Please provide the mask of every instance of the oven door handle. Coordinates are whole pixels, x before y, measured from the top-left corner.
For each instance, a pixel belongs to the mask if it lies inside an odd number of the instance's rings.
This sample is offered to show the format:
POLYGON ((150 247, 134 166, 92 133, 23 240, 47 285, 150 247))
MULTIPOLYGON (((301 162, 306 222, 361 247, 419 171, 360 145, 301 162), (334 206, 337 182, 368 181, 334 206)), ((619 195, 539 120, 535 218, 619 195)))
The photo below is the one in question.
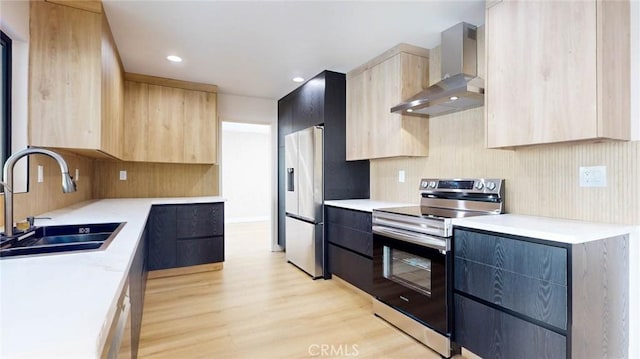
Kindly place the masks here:
POLYGON ((373 233, 383 236, 389 237, 401 241, 413 243, 422 246, 432 248, 438 250, 442 253, 446 253, 449 249, 448 241, 444 239, 439 238, 423 234, 396 229, 392 229, 387 227, 377 226, 373 225, 372 228, 373 233))

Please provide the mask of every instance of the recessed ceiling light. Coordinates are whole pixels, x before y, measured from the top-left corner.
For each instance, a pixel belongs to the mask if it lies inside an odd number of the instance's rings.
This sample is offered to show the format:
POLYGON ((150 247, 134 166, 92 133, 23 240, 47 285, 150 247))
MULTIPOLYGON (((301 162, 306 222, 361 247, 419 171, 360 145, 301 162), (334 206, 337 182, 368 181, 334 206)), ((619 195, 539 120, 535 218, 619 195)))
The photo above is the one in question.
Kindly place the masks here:
POLYGON ((458 99, 460 97, 455 96, 451 96, 450 99, 452 101, 454 101, 458 99))
POLYGON ((407 109, 407 112, 413 112, 413 109, 407 109))
POLYGON ((292 80, 297 83, 300 83, 304 81, 304 78, 300 77, 294 77, 292 80))
POLYGON ((178 56, 174 55, 170 55, 166 57, 167 60, 173 62, 182 62, 182 58, 178 56))

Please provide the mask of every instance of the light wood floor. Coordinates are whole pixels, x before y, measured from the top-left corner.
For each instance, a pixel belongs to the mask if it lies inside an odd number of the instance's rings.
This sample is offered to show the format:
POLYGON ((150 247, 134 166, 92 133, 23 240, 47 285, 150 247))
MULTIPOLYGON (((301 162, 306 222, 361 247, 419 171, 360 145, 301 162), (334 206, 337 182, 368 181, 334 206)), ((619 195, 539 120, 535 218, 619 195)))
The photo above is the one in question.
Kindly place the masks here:
POLYGON ((139 356, 143 358, 304 358, 312 357, 403 358, 440 359, 438 355, 372 314, 370 301, 334 280, 314 280, 298 269, 287 263, 283 253, 270 252, 267 223, 229 224, 226 228, 226 258, 224 270, 149 280, 147 284, 139 356))

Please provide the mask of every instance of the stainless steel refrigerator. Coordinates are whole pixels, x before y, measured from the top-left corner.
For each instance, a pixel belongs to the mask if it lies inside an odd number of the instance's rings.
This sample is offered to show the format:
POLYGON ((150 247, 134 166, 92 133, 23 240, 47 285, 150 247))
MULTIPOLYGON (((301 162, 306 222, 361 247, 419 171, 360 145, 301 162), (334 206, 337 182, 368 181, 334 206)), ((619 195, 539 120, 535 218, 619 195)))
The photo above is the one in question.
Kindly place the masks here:
POLYGON ((323 126, 313 126, 285 136, 285 171, 286 185, 285 201, 286 219, 285 223, 286 253, 287 260, 303 270, 314 278, 322 277, 324 253, 323 248, 323 126))

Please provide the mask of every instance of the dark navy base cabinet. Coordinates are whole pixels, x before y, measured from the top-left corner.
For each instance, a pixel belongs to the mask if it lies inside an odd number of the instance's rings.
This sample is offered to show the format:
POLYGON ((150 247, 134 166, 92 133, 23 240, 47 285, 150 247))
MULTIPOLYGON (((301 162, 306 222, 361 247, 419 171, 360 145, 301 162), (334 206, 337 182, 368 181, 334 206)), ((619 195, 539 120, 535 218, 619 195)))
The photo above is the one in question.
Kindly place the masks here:
POLYGON ((456 342, 484 358, 520 358, 561 359, 566 358, 567 352, 566 336, 560 334, 532 323, 457 294, 454 294, 454 301, 456 342))
POLYGON ((167 205, 153 206, 149 217, 149 245, 148 254, 150 270, 156 270, 220 262, 224 261, 224 203, 206 203, 204 204, 167 205))
POLYGON ((624 235, 572 244, 457 227, 454 231, 453 249, 454 255, 454 342, 484 358, 627 358, 628 339, 628 236, 624 235))
POLYGON ((326 206, 325 226, 328 245, 328 269, 330 273, 335 275, 368 293, 372 294, 373 286, 372 237, 371 228, 371 213, 329 206, 326 206))
POLYGON ((138 349, 140 336, 145 292, 147 277, 147 255, 148 225, 144 231, 137 248, 129 273, 130 307, 131 333, 131 356, 133 359, 137 358, 138 349))
POLYGON ((173 205, 164 205, 160 206, 152 206, 148 221, 149 225, 149 235, 148 260, 149 270, 156 270, 176 267, 176 218, 177 206, 173 205))

